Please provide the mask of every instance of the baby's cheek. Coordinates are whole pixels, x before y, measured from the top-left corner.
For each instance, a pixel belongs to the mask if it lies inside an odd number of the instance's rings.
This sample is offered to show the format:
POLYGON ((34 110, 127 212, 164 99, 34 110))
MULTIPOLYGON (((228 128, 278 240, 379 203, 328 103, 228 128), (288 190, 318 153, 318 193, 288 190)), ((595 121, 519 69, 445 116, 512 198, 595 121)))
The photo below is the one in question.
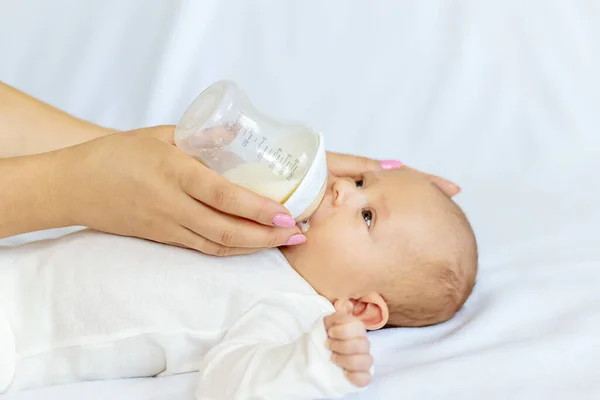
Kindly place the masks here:
POLYGON ((301 248, 303 256, 320 263, 324 262, 331 253, 337 251, 336 239, 326 230, 311 225, 310 229, 305 234, 308 240, 303 244, 296 247, 301 248))
POLYGON ((355 253, 354 242, 356 242, 353 237, 352 231, 347 227, 336 228, 332 226, 327 227, 331 229, 315 229, 314 234, 310 236, 307 236, 313 247, 313 252, 323 258, 329 261, 334 260, 342 260, 348 257, 352 257, 352 254, 355 253))
POLYGON ((351 238, 352 233, 356 228, 352 223, 357 220, 345 209, 332 207, 323 203, 309 221, 310 227, 306 234, 308 239, 326 248, 333 249, 346 245, 351 238))
POLYGON ((330 210, 328 206, 321 205, 315 212, 311 217, 310 220, 311 226, 314 224, 319 224, 325 221, 330 214, 330 210))

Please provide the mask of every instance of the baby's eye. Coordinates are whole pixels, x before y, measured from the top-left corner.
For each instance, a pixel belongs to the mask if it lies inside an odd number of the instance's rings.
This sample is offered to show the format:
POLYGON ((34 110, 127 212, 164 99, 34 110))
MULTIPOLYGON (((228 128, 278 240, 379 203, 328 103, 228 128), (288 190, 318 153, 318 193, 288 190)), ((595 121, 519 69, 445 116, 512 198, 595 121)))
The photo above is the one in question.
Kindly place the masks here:
POLYGON ((362 217, 365 221, 369 229, 371 226, 373 216, 371 211, 369 210, 363 210, 362 213, 362 217))
POLYGON ((358 188, 362 188, 363 186, 363 179, 357 179, 359 180, 355 180, 356 187, 358 188))

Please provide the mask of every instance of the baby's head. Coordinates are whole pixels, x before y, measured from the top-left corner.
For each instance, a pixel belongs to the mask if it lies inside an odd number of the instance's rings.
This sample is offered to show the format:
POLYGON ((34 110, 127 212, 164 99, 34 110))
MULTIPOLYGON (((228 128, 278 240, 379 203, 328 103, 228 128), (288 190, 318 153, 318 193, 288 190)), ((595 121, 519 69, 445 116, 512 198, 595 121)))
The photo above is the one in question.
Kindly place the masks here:
POLYGON ((477 271, 477 250, 475 238, 469 222, 460 208, 424 176, 413 172, 398 170, 365 174, 359 179, 330 177, 324 199, 311 219, 306 244, 285 248, 283 252, 290 263, 319 293, 330 300, 350 300, 354 306, 353 314, 364 322, 368 329, 374 330, 386 326, 426 326, 449 320, 462 306, 471 292, 477 271))

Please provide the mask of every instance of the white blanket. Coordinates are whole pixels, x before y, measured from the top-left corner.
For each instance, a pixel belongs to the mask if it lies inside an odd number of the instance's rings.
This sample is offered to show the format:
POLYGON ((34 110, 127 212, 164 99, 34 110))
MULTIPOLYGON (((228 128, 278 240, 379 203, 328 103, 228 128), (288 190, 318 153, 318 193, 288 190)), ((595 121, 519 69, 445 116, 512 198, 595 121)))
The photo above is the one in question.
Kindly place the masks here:
MULTIPOLYGON (((600 399, 600 206, 600 181, 595 175, 600 166, 600 8, 595 0, 381 1, 290 2, 230 0, 107 0, 100 2, 73 0, 0 1, 0 79, 84 118, 123 129, 158 123, 175 123, 191 99, 209 83, 224 77, 238 81, 258 108, 279 119, 302 121, 325 133, 328 149, 358 153, 379 158, 400 158, 413 166, 455 179, 465 190, 457 199, 472 220, 480 243, 481 267, 475 292, 462 312, 449 323, 426 329, 396 329, 372 334, 377 374, 370 389, 348 399, 600 399)), ((192 399, 193 374, 169 378, 86 383, 26 392, 6 399, 192 399)), ((4 243, 35 239, 36 234, 8 240, 4 243)))

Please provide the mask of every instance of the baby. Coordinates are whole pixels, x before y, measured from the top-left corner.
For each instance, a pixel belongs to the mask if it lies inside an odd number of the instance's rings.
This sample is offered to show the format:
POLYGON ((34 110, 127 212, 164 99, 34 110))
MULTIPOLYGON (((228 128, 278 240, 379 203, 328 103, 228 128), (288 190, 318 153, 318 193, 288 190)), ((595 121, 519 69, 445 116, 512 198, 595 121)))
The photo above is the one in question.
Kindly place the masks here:
POLYGON ((310 222, 305 245, 262 251, 252 255, 220 258, 141 240, 84 231, 49 241, 0 250, 0 392, 85 380, 157 376, 199 371, 197 399, 231 399, 337 398, 369 384, 373 367, 366 331, 395 326, 410 327, 436 324, 450 319, 464 304, 474 285, 477 267, 477 250, 473 231, 459 207, 422 176, 405 170, 364 174, 360 179, 330 178, 325 197, 310 222))

